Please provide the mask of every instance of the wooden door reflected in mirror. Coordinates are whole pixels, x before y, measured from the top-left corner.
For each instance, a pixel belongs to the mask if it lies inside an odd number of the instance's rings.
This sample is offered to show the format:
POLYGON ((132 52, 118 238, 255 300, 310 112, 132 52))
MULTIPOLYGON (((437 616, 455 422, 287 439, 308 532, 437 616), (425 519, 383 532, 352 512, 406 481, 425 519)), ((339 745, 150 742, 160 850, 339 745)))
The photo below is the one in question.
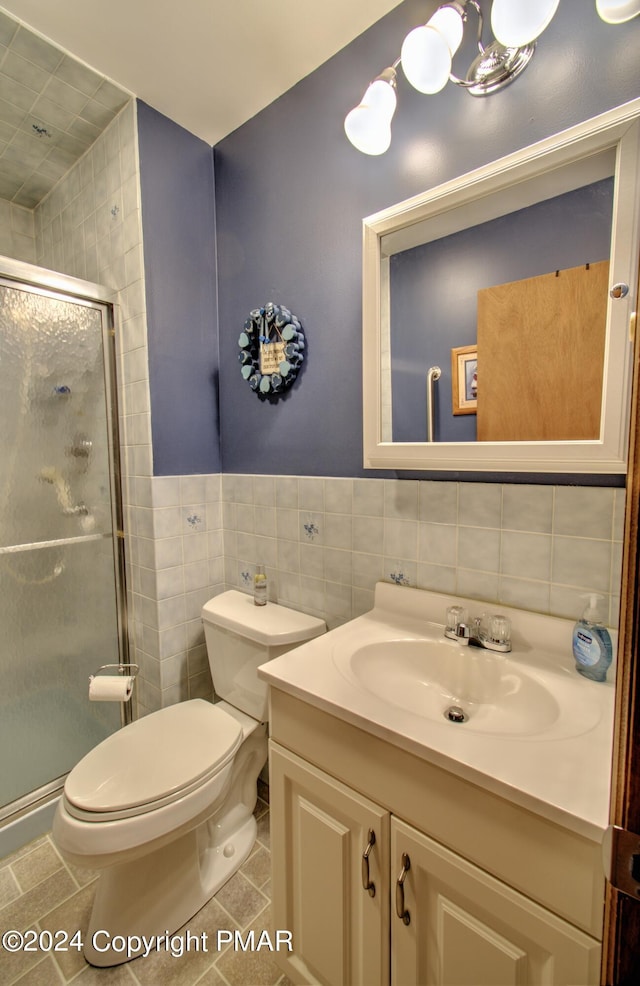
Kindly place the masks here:
POLYGON ((479 441, 595 441, 600 435, 604 357, 605 351, 609 261, 604 261, 487 288, 478 292, 478 360, 477 437, 479 441))

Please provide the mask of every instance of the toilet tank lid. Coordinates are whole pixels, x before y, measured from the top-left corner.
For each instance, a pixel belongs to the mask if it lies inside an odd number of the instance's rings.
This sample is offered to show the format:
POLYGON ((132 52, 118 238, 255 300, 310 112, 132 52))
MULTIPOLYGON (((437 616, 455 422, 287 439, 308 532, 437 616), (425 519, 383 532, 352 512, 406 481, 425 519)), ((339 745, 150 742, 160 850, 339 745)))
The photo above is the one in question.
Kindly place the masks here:
POLYGON ((202 608, 203 622, 229 630, 265 646, 278 646, 306 641, 325 632, 326 626, 323 620, 278 604, 269 602, 263 606, 256 606, 251 595, 235 590, 228 590, 208 601, 202 608))

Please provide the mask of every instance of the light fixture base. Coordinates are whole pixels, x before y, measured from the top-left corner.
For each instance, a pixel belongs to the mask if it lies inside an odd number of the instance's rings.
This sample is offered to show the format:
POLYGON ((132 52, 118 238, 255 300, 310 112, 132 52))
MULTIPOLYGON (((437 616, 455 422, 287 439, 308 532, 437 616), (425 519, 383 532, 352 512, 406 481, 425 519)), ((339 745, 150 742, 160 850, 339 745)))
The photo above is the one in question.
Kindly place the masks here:
POLYGON ((484 96, 497 92, 512 82, 526 68, 535 50, 535 42, 519 47, 505 47, 498 42, 494 42, 483 50, 470 66, 465 80, 451 79, 461 85, 473 96, 484 96))

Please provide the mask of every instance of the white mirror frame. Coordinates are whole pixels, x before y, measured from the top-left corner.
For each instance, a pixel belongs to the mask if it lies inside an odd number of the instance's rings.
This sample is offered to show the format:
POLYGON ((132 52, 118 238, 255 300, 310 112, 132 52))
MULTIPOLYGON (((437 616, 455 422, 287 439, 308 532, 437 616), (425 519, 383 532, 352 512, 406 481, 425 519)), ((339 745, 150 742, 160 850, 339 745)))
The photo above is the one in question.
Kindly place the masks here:
POLYGON ((364 219, 363 224, 363 451, 365 468, 388 469, 552 473, 626 473, 634 327, 637 300, 640 241, 640 99, 635 100, 364 219), (390 387, 390 368, 383 352, 383 338, 389 334, 389 256, 400 250, 497 216, 602 177, 602 161, 615 160, 613 172, 615 178, 610 261, 610 284, 626 283, 630 292, 622 299, 608 301, 600 437, 593 441, 523 442, 392 442, 385 433, 383 395, 390 387), (451 210, 464 210, 460 225, 450 226, 451 210), (429 222, 428 236, 413 236, 417 223, 422 231, 429 222))

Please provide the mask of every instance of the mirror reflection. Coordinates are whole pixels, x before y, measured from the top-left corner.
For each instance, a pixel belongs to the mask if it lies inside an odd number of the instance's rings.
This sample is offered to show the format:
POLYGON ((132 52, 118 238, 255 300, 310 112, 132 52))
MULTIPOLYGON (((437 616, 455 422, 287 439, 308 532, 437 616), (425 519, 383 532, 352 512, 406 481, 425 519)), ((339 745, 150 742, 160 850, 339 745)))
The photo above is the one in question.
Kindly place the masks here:
POLYGON ((598 439, 599 435, 614 183, 611 177, 390 256, 391 437, 394 442, 422 442, 428 439, 427 373, 432 366, 441 370, 432 387, 433 440, 446 442, 598 439))
POLYGON ((363 443, 365 468, 589 473, 624 473, 626 469, 633 335, 630 329, 636 304, 640 214, 640 100, 634 101, 364 219, 363 226, 363 443), (626 285, 619 298, 613 287, 626 285))

